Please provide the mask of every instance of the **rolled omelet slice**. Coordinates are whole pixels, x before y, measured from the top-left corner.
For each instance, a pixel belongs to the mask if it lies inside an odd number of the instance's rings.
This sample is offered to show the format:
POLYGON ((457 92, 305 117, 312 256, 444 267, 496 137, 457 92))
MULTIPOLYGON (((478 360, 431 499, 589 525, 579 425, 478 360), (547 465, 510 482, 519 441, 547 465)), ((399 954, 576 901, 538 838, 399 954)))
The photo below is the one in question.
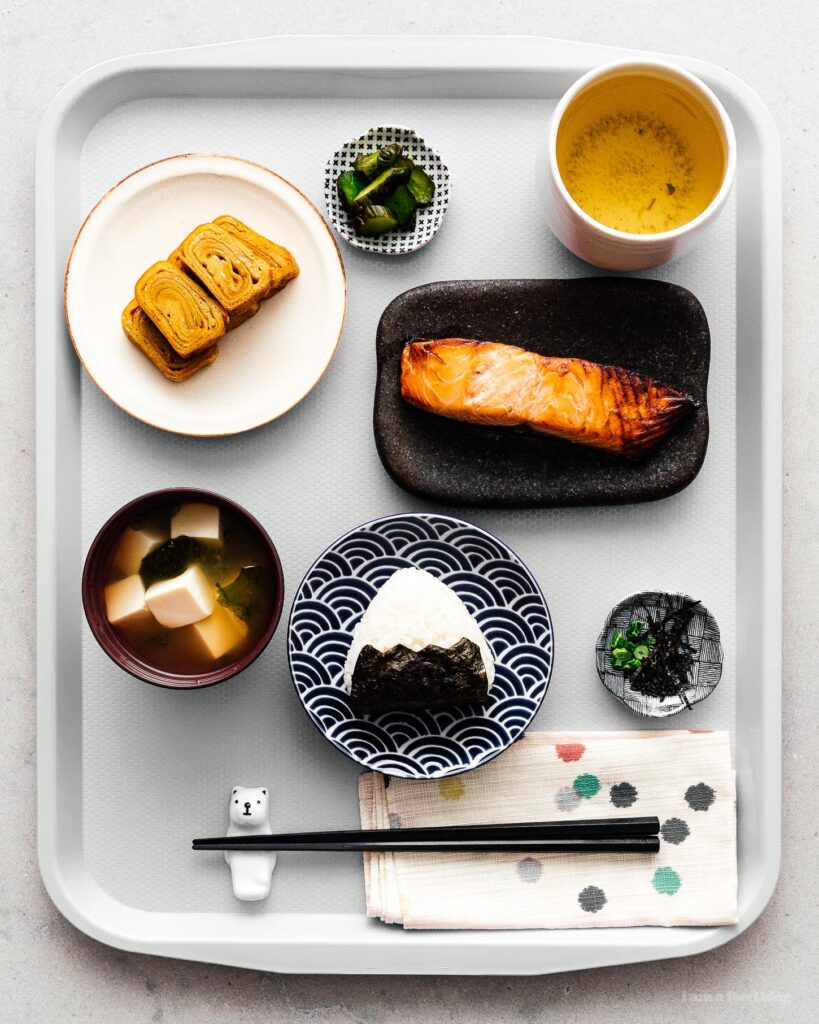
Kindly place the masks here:
MULTIPOLYGON (((224 309, 227 322, 226 332, 229 332, 254 316, 259 311, 259 302, 253 302, 242 309, 241 311, 230 314, 224 309)), ((177 247, 166 259, 183 272, 189 275, 189 271, 181 256, 180 250, 177 247)))
POLYGON ((236 218, 230 215, 221 215, 212 222, 242 242, 258 256, 266 260, 271 269, 269 290, 267 294, 271 294, 283 288, 300 273, 299 266, 290 251, 258 233, 236 218))
POLYGON ((170 381, 179 382, 187 379, 199 370, 215 361, 218 355, 218 349, 216 345, 198 352, 187 358, 180 356, 170 345, 136 301, 132 300, 123 311, 121 320, 125 335, 170 381))
POLYGON ((212 222, 200 225, 190 233, 178 248, 178 253, 187 270, 194 275, 230 316, 240 315, 246 310, 255 306, 270 293, 271 267, 268 261, 255 252, 240 239, 212 222))
POLYGON ((185 357, 213 346, 226 332, 228 319, 220 304, 173 263, 164 260, 156 263, 141 276, 135 287, 135 300, 177 353, 185 357))
POLYGON ((232 331, 243 323, 252 318, 259 310, 260 306, 260 302, 255 302, 245 307, 241 311, 227 315, 228 322, 227 327, 228 332, 232 331))
POLYGON ((179 248, 170 253, 167 258, 167 261, 172 264, 178 269, 187 274, 187 269, 181 256, 179 248))

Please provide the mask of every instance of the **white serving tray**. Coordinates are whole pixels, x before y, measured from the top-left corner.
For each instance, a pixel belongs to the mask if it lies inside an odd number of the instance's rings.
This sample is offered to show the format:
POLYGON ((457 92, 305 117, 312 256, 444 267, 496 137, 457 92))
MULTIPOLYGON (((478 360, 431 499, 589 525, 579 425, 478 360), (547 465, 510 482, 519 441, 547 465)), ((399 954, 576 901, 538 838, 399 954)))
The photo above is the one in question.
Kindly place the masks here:
POLYGON ((715 231, 694 254, 649 276, 684 284, 699 295, 711 324, 710 447, 701 475, 683 493, 652 505, 598 509, 459 513, 504 537, 536 574, 550 603, 556 634, 556 672, 535 728, 642 728, 597 682, 594 641, 610 607, 629 592, 658 587, 695 593, 719 620, 726 652, 724 678, 714 695, 673 726, 731 729, 739 784, 739 925, 730 928, 408 933, 367 920, 363 912, 363 876, 358 858, 332 854, 281 857, 268 904, 240 906, 233 900, 222 858, 190 853, 189 840, 224 828, 230 785, 270 785, 274 826, 283 830, 356 825, 356 768, 321 738, 304 715, 288 678, 284 625, 295 587, 317 553, 349 527, 379 515, 428 507, 395 487, 378 462, 371 431, 375 328, 383 306, 407 287, 442 278, 557 277, 592 273, 551 238, 535 202, 534 162, 554 100, 589 67, 634 52, 538 38, 382 37, 266 39, 118 59, 89 70, 67 86, 47 109, 37 153, 38 685, 39 860, 45 885, 61 912, 88 935, 123 949, 278 971, 327 973, 530 974, 685 955, 719 946, 747 927, 765 907, 777 880, 780 848, 781 404, 780 172, 777 136, 768 113, 750 89, 727 72, 695 60, 679 60, 716 90, 734 121, 739 145, 738 189, 715 231), (453 197, 445 223, 432 245, 410 257, 382 259, 344 247, 349 283, 349 320, 335 360, 317 389, 286 417, 251 434, 209 441, 174 437, 129 419, 81 371, 67 336, 62 311, 62 277, 71 241, 86 211, 109 186, 148 161, 185 151, 234 153, 276 169, 320 205, 325 159, 341 141, 377 123, 411 125, 442 153, 452 172, 453 197), (177 485, 211 487, 243 503, 261 519, 279 547, 288 586, 284 621, 268 651, 241 678, 203 692, 166 692, 139 683, 116 669, 97 648, 82 618, 79 591, 83 555, 100 524, 125 501, 152 488, 177 485), (485 153, 498 165, 515 168, 515 185, 500 204, 482 187, 485 153))

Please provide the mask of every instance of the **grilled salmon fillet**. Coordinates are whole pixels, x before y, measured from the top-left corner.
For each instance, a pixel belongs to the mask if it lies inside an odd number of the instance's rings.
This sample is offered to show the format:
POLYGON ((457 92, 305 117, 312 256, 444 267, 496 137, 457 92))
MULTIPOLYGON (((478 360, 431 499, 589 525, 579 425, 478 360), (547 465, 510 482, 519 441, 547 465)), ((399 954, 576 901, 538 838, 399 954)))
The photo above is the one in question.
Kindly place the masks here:
POLYGON ((535 431, 632 458, 640 458, 649 452, 676 424, 694 409, 694 402, 685 394, 619 367, 597 364, 579 359, 545 357, 510 344, 454 338, 410 341, 402 350, 401 393, 405 402, 437 415, 473 423, 501 427, 525 426, 535 431))

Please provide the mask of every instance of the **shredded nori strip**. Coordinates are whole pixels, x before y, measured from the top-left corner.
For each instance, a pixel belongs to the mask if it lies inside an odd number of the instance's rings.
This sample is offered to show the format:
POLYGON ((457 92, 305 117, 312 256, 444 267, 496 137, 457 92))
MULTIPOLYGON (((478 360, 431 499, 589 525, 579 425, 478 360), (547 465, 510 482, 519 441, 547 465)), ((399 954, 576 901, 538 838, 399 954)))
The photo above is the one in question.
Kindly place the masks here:
POLYGON ((463 638, 447 649, 432 644, 416 652, 400 644, 383 653, 370 645, 362 647, 353 672, 350 699, 356 708, 363 711, 416 710, 487 702, 488 680, 480 650, 474 642, 463 638))
POLYGON ((647 609, 643 608, 647 622, 641 641, 653 638, 655 642, 650 655, 634 670, 625 672, 631 689, 637 693, 664 701, 667 697, 678 696, 690 707, 684 692, 691 683, 691 678, 696 652, 686 634, 692 618, 701 606, 701 602, 697 600, 685 600, 679 609, 669 609, 662 618, 656 619, 647 609))

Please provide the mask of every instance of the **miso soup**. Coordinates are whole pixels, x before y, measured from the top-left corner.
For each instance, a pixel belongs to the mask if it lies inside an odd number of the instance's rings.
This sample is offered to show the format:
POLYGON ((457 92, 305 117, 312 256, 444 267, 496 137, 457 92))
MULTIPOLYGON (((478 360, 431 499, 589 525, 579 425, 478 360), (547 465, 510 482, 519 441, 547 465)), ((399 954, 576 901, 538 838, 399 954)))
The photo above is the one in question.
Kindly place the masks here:
POLYGON ((113 544, 105 591, 105 607, 108 620, 140 659, 167 673, 187 676, 210 672, 238 660, 255 645, 271 618, 278 588, 269 550, 258 532, 234 512, 207 502, 190 502, 175 506, 163 505, 133 521, 113 544))

